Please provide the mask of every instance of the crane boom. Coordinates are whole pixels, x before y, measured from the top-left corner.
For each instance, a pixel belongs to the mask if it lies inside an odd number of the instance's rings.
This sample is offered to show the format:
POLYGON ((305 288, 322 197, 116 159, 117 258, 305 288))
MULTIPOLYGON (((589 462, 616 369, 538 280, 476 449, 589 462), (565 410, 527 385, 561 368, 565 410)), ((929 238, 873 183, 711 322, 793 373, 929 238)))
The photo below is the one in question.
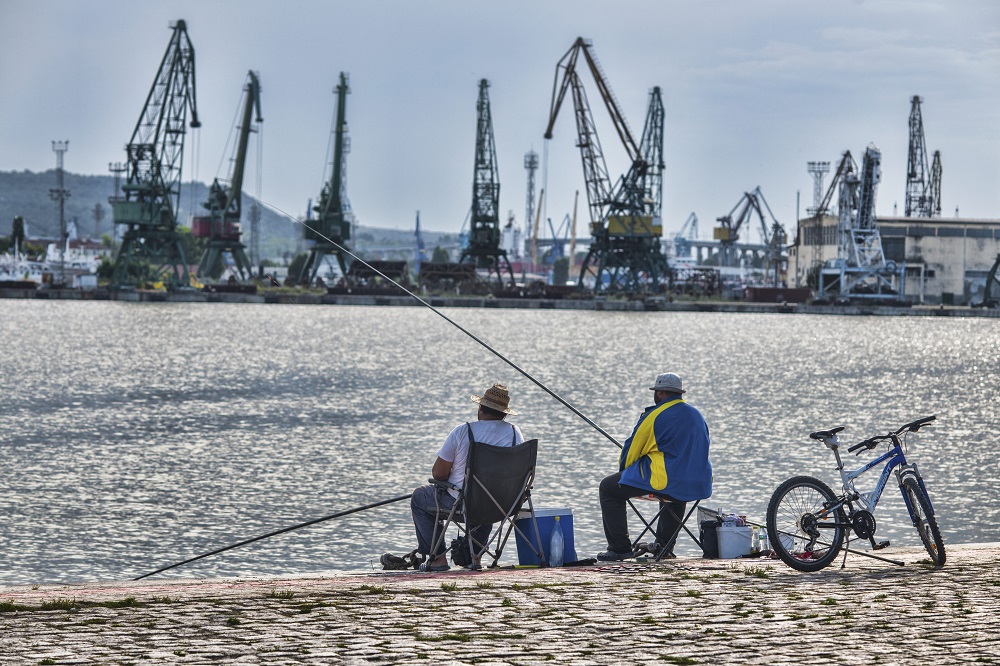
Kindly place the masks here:
POLYGON ((223 258, 226 253, 230 254, 241 281, 251 279, 253 270, 241 240, 242 187, 249 137, 254 131, 254 123, 262 123, 259 78, 255 72, 249 71, 246 84, 243 89, 242 110, 237 128, 238 138, 232 163, 228 185, 222 185, 217 177, 210 186, 208 200, 202 204, 209 212, 208 216, 195 217, 192 221, 192 233, 195 237, 208 238, 198 269, 199 278, 219 278, 225 270, 223 258), (253 114, 254 108, 257 112, 255 120, 253 114))
POLYGON ((226 205, 226 210, 231 210, 238 216, 241 211, 241 194, 249 136, 252 131, 251 121, 252 111, 256 109, 255 123, 264 122, 261 113, 259 76, 254 72, 249 70, 245 90, 247 94, 241 120, 239 137, 228 194, 226 205))

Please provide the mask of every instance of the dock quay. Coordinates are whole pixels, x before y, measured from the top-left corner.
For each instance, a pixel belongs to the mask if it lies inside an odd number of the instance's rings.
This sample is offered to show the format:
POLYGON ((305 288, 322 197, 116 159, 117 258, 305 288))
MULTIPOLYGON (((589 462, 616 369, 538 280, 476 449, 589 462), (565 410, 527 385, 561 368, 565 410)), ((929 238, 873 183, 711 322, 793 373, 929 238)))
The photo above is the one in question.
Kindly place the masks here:
MULTIPOLYGON (((808 314, 871 316, 977 317, 1000 318, 1000 308, 983 308, 943 305, 915 305, 908 307, 868 304, 765 303, 729 300, 674 300, 660 296, 641 298, 497 298, 492 296, 434 295, 420 295, 422 300, 433 307, 557 310, 584 310, 618 312, 710 312, 808 314)), ((128 302, 241 303, 262 304, 387 306, 392 307, 421 307, 422 303, 407 295, 328 294, 282 290, 239 293, 190 291, 174 292, 135 290, 124 291, 64 289, 0 289, 0 299, 81 300, 108 300, 128 302)))
POLYGON ((610 565, 549 569, 510 568, 475 572, 459 569, 438 573, 375 570, 294 577, 214 579, 156 579, 64 585, 0 586, 0 664, 190 663, 497 664, 604 664, 637 663, 696 664, 801 664, 1000 663, 1000 640, 995 629, 1000 610, 1000 543, 947 545, 948 563, 935 571, 921 549, 888 549, 878 554, 906 562, 899 566, 854 554, 815 574, 798 573, 777 560, 680 558, 661 563, 633 561, 610 565))

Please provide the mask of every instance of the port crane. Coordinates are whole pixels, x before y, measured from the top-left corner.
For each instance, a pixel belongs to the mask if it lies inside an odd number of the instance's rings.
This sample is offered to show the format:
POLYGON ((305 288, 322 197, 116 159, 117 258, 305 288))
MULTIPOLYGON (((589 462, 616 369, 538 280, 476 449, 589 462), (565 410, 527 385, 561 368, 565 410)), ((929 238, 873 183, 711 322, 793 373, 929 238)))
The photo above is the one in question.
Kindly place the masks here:
POLYGON ((254 125, 262 122, 261 112, 259 76, 250 70, 243 90, 242 111, 237 129, 238 135, 228 185, 223 185, 217 177, 210 186, 208 200, 202 205, 210 212, 208 216, 194 217, 192 225, 192 233, 195 237, 208 239, 198 269, 198 277, 203 280, 207 277, 217 280, 225 270, 224 255, 229 254, 240 280, 246 282, 253 277, 253 268, 247 257, 241 238, 242 187, 249 136, 255 129, 254 125))
POLYGON ((486 78, 479 81, 479 93, 477 103, 477 125, 472 205, 469 219, 470 223, 468 241, 460 253, 459 263, 474 263, 477 268, 488 269, 491 276, 495 274, 502 287, 504 283, 504 270, 509 278, 508 286, 513 286, 515 281, 512 267, 506 252, 501 246, 501 233, 499 215, 499 196, 500 188, 493 128, 488 90, 490 84, 486 78))
POLYGON ((337 97, 336 117, 333 141, 333 157, 330 180, 324 185, 313 211, 319 215, 312 223, 304 228, 305 240, 313 242, 307 259, 298 275, 298 284, 312 285, 326 256, 336 256, 342 277, 348 275, 348 259, 346 242, 350 241, 352 216, 346 194, 346 155, 349 150, 346 117, 346 98, 349 91, 347 75, 341 71, 338 84, 333 91, 337 97))
POLYGON ((691 212, 679 231, 675 235, 673 240, 675 257, 680 258, 690 258, 692 245, 692 241, 698 240, 698 218, 695 212, 691 212))
POLYGON ((548 124, 544 135, 546 140, 552 139, 554 125, 567 93, 572 97, 577 129, 577 144, 580 149, 590 215, 592 243, 582 265, 578 283, 582 289, 587 275, 594 274, 594 291, 661 292, 671 272, 660 244, 662 230, 659 209, 662 192, 659 176, 662 171, 663 109, 660 88, 652 89, 642 144, 637 144, 589 41, 579 37, 557 63, 548 124), (581 54, 594 80, 620 140, 632 164, 613 187, 594 120, 578 69, 581 54))
POLYGON ((927 218, 940 216, 941 210, 940 192, 942 171, 939 151, 935 151, 933 165, 929 167, 922 120, 921 105, 922 101, 919 96, 912 96, 911 101, 911 110, 908 123, 909 129, 908 158, 905 209, 906 217, 920 217, 927 218))
MULTIPOLYGON (((818 292, 820 299, 835 296, 841 300, 902 300, 904 296, 904 267, 885 258, 875 211, 877 187, 881 177, 880 163, 882 155, 876 146, 870 144, 864 153, 860 174, 849 153, 845 154, 830 190, 836 185, 839 189, 837 235, 838 257, 824 265, 820 270, 818 292)), ((828 204, 825 199, 820 209, 824 211, 828 204)))
POLYGON ((171 290, 190 286, 190 279, 182 239, 177 227, 184 142, 190 112, 190 128, 200 127, 197 115, 195 83, 195 53, 183 19, 172 25, 172 35, 127 147, 126 180, 122 187, 123 195, 114 197, 111 202, 114 223, 125 227, 120 248, 115 258, 110 284, 111 288, 116 290, 131 284, 160 281, 171 290))
POLYGON ((717 218, 718 225, 713 230, 714 238, 719 241, 719 266, 735 267, 740 264, 736 244, 742 230, 751 227, 754 217, 759 221, 761 242, 767 247, 766 262, 766 271, 771 277, 774 286, 781 286, 781 268, 784 261, 783 255, 787 237, 784 227, 776 219, 759 186, 753 190, 745 193, 727 215, 717 218))

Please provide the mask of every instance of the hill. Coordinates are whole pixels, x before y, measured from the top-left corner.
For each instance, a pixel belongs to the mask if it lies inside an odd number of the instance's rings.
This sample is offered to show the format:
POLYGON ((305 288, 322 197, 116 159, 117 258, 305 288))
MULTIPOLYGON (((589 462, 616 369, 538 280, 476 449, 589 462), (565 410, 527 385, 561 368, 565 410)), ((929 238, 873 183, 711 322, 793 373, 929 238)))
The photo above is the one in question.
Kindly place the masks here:
MULTIPOLYGON (((0 236, 10 236, 14 216, 19 215, 25 218, 28 236, 56 238, 59 232, 59 211, 57 202, 52 200, 50 192, 56 185, 56 171, 51 169, 43 172, 19 171, 0 171, 0 236)), ((96 238, 111 233, 113 224, 109 198, 115 194, 114 176, 108 175, 81 175, 66 171, 64 175, 64 187, 71 193, 65 202, 65 218, 68 223, 75 220, 80 236, 96 238)), ((262 210, 260 249, 262 258, 277 260, 286 259, 306 248, 301 225, 263 205, 262 210)), ((355 230, 354 249, 363 254, 370 254, 375 258, 407 258, 401 255, 412 254, 414 239, 412 230, 385 229, 358 225, 355 230)), ((208 186, 200 182, 183 183, 178 219, 183 223, 192 215, 205 214, 201 204, 208 197, 208 186)), ((458 244, 457 234, 422 231, 428 251, 438 244, 445 246, 458 244)), ((243 209, 248 211, 255 199, 244 192, 243 209)), ((248 229, 249 223, 244 220, 244 228, 248 229)))

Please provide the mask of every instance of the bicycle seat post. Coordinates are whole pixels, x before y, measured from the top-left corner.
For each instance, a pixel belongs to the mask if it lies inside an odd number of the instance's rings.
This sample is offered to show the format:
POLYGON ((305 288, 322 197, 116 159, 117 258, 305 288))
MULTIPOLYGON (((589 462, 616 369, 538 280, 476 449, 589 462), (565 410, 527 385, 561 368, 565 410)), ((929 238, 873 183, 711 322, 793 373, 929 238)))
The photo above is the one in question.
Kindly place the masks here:
POLYGON ((842 471, 844 467, 839 450, 840 448, 840 441, 837 434, 831 434, 821 438, 821 440, 834 454, 837 463, 836 468, 842 471))

